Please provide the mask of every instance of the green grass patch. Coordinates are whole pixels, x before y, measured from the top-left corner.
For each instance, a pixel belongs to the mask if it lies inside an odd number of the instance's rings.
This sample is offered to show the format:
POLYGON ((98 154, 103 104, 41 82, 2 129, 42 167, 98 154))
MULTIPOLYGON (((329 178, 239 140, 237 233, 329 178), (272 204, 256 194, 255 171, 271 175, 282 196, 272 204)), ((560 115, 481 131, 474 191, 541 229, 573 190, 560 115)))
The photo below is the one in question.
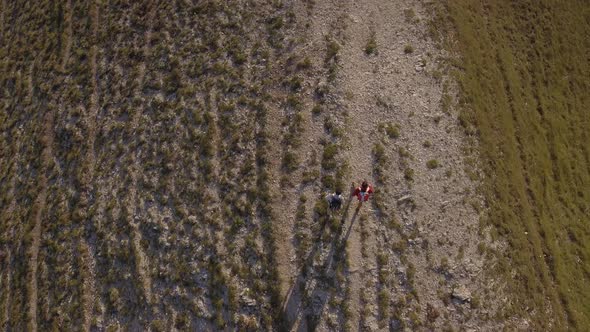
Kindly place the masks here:
POLYGON ((499 270, 504 275, 517 304, 507 310, 523 316, 533 315, 534 330, 542 330, 551 321, 555 327, 583 330, 590 326, 590 122, 590 71, 588 59, 590 52, 590 12, 586 1, 505 1, 483 2, 459 0, 445 2, 446 6, 431 29, 433 36, 446 33, 443 22, 452 22, 451 30, 461 59, 452 63, 463 94, 457 102, 461 108, 460 120, 467 132, 479 135, 479 151, 485 176, 482 189, 490 207, 487 219, 508 242, 507 259, 500 259, 499 270), (517 276, 510 277, 514 269, 517 276))

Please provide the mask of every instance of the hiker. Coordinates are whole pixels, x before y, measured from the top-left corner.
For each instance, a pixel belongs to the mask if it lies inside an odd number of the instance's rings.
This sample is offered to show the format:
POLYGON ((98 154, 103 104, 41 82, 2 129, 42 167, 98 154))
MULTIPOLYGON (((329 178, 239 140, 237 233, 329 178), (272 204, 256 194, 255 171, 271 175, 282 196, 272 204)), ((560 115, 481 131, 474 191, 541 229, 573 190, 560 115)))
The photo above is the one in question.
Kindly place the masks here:
POLYGON ((341 191, 336 189, 335 193, 327 194, 326 199, 329 205, 329 207, 332 211, 336 211, 340 209, 341 208, 343 199, 342 198, 341 191))
MULTIPOLYGON (((361 186, 354 189, 353 196, 356 196, 359 201, 359 205, 357 207, 357 211, 361 207, 363 202, 368 201, 368 200, 370 196, 373 192, 373 187, 369 185, 367 181, 365 180, 364 180, 361 185, 361 186)), ((354 183, 353 182, 353 186, 354 188, 354 183)))

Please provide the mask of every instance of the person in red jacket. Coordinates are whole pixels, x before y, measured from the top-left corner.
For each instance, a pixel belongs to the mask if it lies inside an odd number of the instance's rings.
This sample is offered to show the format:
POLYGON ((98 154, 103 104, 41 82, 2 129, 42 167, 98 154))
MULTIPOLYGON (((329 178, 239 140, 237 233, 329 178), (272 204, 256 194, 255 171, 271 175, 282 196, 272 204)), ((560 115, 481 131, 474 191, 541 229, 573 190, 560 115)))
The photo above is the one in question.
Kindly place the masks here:
MULTIPOLYGON (((373 192, 373 187, 369 185, 367 181, 365 180, 364 180, 361 185, 360 187, 356 187, 353 193, 354 197, 355 195, 359 201, 359 206, 358 204, 357 209, 361 207, 363 202, 368 201, 368 200, 370 196, 373 192)), ((353 186, 354 188, 354 183, 353 186)))

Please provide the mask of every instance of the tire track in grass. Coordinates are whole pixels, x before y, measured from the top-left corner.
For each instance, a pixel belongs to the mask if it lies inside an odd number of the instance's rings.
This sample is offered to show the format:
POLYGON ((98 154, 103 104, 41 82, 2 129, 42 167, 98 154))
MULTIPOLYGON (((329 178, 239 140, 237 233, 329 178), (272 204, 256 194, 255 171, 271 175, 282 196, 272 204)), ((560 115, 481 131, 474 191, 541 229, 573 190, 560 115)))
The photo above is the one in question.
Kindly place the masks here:
MULTIPOLYGON (((21 133, 18 129, 13 141, 16 143, 16 148, 12 154, 12 167, 10 168, 13 172, 12 176, 10 180, 8 196, 11 198, 7 208, 3 216, 9 217, 4 222, 10 227, 14 221, 13 217, 16 206, 16 189, 17 171, 20 159, 20 151, 22 146, 21 133)), ((0 322, 0 329, 6 330, 9 322, 9 311, 12 294, 11 284, 12 280, 12 249, 15 245, 5 245, 5 252, 6 256, 4 257, 5 267, 3 271, 5 274, 5 291, 3 292, 4 296, 4 307, 2 319, 0 322)), ((14 233, 12 237, 14 240, 14 233)))
MULTIPOLYGON (((131 184, 129 190, 127 210, 127 214, 126 218, 132 232, 131 239, 134 257, 136 258, 136 267, 140 282, 142 286, 145 298, 148 304, 152 304, 151 279, 149 275, 149 263, 146 256, 141 247, 141 233, 139 229, 139 220, 135 219, 137 203, 137 183, 138 163, 137 150, 131 153, 131 165, 130 170, 131 184)), ((148 15, 148 27, 145 33, 144 60, 149 58, 149 48, 154 14, 154 8, 148 15)), ((143 60, 139 67, 138 83, 135 95, 139 96, 142 92, 145 76, 146 64, 143 60)), ((133 131, 137 130, 139 123, 139 118, 141 115, 141 110, 136 110, 133 114, 131 125, 133 131)))
MULTIPOLYGON (((281 147, 279 143, 268 145, 269 152, 268 165, 269 170, 270 193, 272 205, 277 207, 282 206, 281 191, 279 183, 282 172, 281 153, 281 147)), ((292 272, 291 258, 295 250, 290 241, 286 241, 280 245, 277 245, 277 267, 280 276, 279 280, 281 297, 285 298, 288 292, 290 279, 292 272)), ((266 117, 267 124, 266 128, 268 137, 282 137, 281 129, 281 122, 284 116, 280 110, 279 105, 272 105, 268 110, 269 116, 266 117)), ((277 227, 277 237, 283 239, 287 239, 290 237, 288 233, 293 228, 289 217, 279 219, 280 227, 277 227)), ((285 208, 276 208, 279 213, 285 208)))
POLYGON ((66 39, 63 57, 61 67, 64 72, 70 55, 72 43, 72 37, 73 33, 72 26, 72 13, 73 15, 72 0, 67 0, 66 5, 67 14, 66 15, 66 30, 65 28, 66 39))
POLYGON ((11 296, 11 271, 10 267, 11 257, 11 252, 7 247, 7 252, 4 258, 6 263, 6 268, 3 268, 4 274, 4 281, 0 280, 4 286, 3 288, 3 292, 5 295, 3 305, 4 305, 4 309, 2 313, 2 319, 0 322, 0 329, 7 330, 9 319, 9 311, 11 296))
POLYGON ((52 148, 54 140, 54 132, 53 130, 55 115, 54 109, 46 109, 43 121, 43 129, 40 141, 43 148, 41 155, 42 173, 41 171, 38 184, 39 190, 39 194, 33 204, 33 215, 32 222, 34 225, 31 234, 31 246, 26 254, 29 258, 28 270, 29 282, 27 286, 28 290, 28 329, 31 331, 37 331, 37 300, 38 296, 37 291, 37 279, 38 257, 41 238, 41 230, 42 214, 45 210, 47 198, 47 173, 51 168, 51 164, 53 160, 53 153, 52 148))
POLYGON ((2 0, 0 3, 1 8, 0 9, 0 41, 2 41, 3 40, 4 32, 5 12, 7 9, 6 8, 6 0, 2 0))
MULTIPOLYGON (((97 77, 98 29, 100 24, 99 19, 99 4, 95 2, 91 13, 92 29, 94 44, 91 49, 90 56, 91 77, 92 93, 90 97, 90 106, 87 114, 86 123, 88 130, 88 140, 85 160, 87 170, 83 176, 81 200, 83 205, 87 205, 86 218, 86 223, 91 223, 92 221, 88 220, 89 200, 90 193, 93 189, 93 185, 96 159, 95 152, 96 126, 96 120, 98 113, 98 107, 99 97, 97 77)), ((91 244, 82 236, 79 243, 81 273, 83 279, 81 292, 83 331, 90 331, 91 317, 93 312, 96 293, 95 280, 95 274, 96 264, 94 254, 96 251, 95 245, 91 244)))
POLYGON ((34 85, 33 78, 35 66, 36 58, 31 62, 31 63, 27 79, 27 80, 28 102, 31 103, 32 101, 34 90, 34 85))
MULTIPOLYGON (((30 240, 31 244, 26 253, 26 257, 28 257, 27 276, 27 288, 28 306, 27 315, 28 321, 27 326, 29 331, 37 331, 38 309, 38 260, 40 248, 42 231, 42 219, 46 210, 48 191, 48 178, 47 174, 52 170, 54 159, 53 154, 54 134, 54 126, 56 113, 56 109, 43 104, 44 111, 41 134, 39 141, 42 147, 39 177, 37 185, 39 192, 32 206, 32 217, 30 223, 33 223, 33 227, 30 233, 30 240)), ((27 85, 29 103, 33 101, 34 95, 33 78, 35 59, 31 64, 27 85)))

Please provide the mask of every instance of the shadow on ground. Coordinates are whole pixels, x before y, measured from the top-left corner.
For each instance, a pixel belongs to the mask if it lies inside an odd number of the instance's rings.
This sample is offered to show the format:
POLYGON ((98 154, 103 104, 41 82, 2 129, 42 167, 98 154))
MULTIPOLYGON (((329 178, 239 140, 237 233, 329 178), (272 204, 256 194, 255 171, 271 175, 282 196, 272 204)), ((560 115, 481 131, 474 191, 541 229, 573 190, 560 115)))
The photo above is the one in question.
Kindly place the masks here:
POLYGON ((355 209, 349 223, 346 227, 351 204, 354 198, 350 196, 340 216, 333 216, 329 219, 336 218, 341 219, 338 229, 327 236, 323 236, 327 221, 322 227, 309 254, 304 261, 298 275, 289 290, 281 308, 283 325, 281 331, 314 331, 316 328, 330 294, 330 289, 338 289, 339 281, 335 270, 338 262, 344 259, 344 255, 346 244, 359 211, 355 209), (324 249, 330 252, 320 260, 314 259, 324 249), (344 228, 348 229, 342 238, 344 228))

